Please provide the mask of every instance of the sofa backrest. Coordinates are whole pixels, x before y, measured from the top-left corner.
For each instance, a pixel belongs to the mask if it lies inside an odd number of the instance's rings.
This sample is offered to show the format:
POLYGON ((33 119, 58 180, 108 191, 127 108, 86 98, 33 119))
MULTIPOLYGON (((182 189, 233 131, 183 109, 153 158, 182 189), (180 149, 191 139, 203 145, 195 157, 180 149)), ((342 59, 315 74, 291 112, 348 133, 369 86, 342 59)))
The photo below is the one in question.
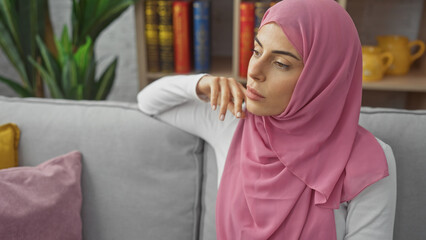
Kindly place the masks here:
POLYGON ((0 97, 0 125, 9 122, 16 123, 22 132, 19 147, 19 166, 34 166, 51 158, 76 150, 82 152, 82 180, 83 202, 82 210, 83 228, 83 236, 85 240, 150 239, 198 239, 199 232, 200 202, 203 142, 198 138, 151 118, 140 112, 135 104, 124 104, 104 102, 9 98, 0 97))
POLYGON ((426 239, 426 209, 424 206, 426 202, 426 110, 420 110, 414 111, 380 108, 366 108, 361 109, 360 124, 386 143, 391 146, 395 157, 397 176, 397 205, 394 232, 394 240, 403 240, 407 239, 414 240, 426 239))
MULTIPOLYGON (((395 157, 397 172, 397 203, 396 216, 394 230, 394 240, 421 240, 426 239, 426 209, 424 206, 426 202, 426 110, 411 111, 396 109, 373 108, 363 107, 361 113, 359 124, 392 147, 395 157)), ((203 204, 201 234, 203 240, 212 240, 216 239, 214 222, 215 216, 214 208, 216 196, 216 191, 213 187, 216 181, 217 170, 214 153, 209 145, 205 143, 204 171, 207 177, 203 178, 203 184, 208 187, 203 191, 203 204)))
MULTIPOLYGON (((15 122, 21 130, 21 137, 19 149, 20 166, 33 166, 51 158, 75 150, 82 151, 83 161, 82 187, 83 193, 83 232, 85 240, 106 239, 192 239, 215 240, 215 208, 217 173, 214 151, 209 145, 198 138, 149 117, 140 112, 134 104, 103 102, 8 98, 0 97, 0 125, 9 122, 15 122)), ((394 240, 417 239, 425 239, 426 210, 423 206, 426 200, 426 111, 413 111, 364 107, 361 112, 360 124, 392 147, 395 156, 397 169, 397 204, 394 236, 394 240)))

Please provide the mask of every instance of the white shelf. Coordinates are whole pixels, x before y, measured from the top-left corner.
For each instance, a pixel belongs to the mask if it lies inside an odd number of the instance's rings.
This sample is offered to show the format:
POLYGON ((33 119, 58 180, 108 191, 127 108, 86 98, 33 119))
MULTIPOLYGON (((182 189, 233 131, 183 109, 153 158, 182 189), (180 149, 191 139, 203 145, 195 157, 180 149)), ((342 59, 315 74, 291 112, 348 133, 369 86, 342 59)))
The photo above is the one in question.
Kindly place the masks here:
MULTIPOLYGON (((239 22, 240 6, 241 0, 233 0, 233 24, 232 57, 212 57, 212 68, 210 74, 215 75, 233 77, 243 83, 247 80, 246 79, 239 77, 239 22)), ((426 71, 415 70, 404 76, 385 76, 380 82, 367 82, 363 83, 363 89, 368 90, 393 91, 418 92, 426 93, 426 71)), ((153 80, 166 75, 173 75, 177 73, 147 73, 147 65, 145 40, 144 29, 144 0, 139 0, 135 5, 136 33, 137 39, 139 71, 139 76, 140 88, 143 88, 153 80)), ((421 29, 426 28, 426 3, 424 5, 423 14, 420 26, 421 29)), ((419 38, 420 39, 426 40, 426 29, 424 31, 420 31, 419 38)), ((347 5, 347 0, 338 0, 339 4, 346 9, 347 5)), ((426 69, 426 60, 423 60, 420 68, 426 69)))
POLYGON ((363 89, 368 90, 394 91, 413 92, 422 92, 426 93, 426 73, 419 70, 411 70, 408 74, 400 76, 395 76, 385 75, 385 77, 379 81, 375 82, 363 82, 363 89))

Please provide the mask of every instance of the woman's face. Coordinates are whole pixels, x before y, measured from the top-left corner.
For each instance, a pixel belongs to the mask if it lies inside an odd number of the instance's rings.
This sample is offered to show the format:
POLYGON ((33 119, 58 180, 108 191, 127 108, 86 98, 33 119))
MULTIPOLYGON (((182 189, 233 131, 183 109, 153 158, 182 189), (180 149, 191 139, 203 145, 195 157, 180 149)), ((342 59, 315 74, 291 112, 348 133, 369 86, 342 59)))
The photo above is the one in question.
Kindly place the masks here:
POLYGON ((253 114, 261 116, 267 116, 278 115, 284 111, 290 100, 297 81, 303 69, 303 62, 301 57, 287 38, 280 26, 275 23, 268 23, 260 29, 255 40, 253 54, 250 60, 248 68, 246 102, 246 109, 253 114))

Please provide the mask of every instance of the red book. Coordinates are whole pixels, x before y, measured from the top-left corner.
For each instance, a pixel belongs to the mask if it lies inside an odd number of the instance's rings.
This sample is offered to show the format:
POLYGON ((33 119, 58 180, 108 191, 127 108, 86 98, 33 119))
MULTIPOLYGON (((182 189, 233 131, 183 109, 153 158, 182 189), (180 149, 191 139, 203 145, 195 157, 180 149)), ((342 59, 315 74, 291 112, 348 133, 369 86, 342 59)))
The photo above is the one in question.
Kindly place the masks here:
POLYGON ((248 65, 252 54, 252 50, 254 46, 254 34, 255 12, 255 7, 253 2, 242 2, 240 5, 240 36, 239 71, 239 75, 242 77, 247 77, 248 65))
POLYGON ((190 10, 191 2, 185 1, 173 1, 173 23, 174 49, 174 53, 175 73, 186 73, 190 72, 191 68, 191 42, 190 42, 192 34, 191 33, 191 21, 190 17, 191 13, 190 10))

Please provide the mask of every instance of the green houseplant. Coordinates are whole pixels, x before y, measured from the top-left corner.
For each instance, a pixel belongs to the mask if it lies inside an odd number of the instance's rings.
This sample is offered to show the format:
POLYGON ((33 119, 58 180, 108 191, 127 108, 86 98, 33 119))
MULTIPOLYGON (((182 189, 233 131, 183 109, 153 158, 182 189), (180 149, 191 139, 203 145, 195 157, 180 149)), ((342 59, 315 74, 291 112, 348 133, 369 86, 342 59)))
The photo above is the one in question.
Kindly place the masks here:
MULTIPOLYGON (((111 23, 116 19, 130 6, 134 4, 135 0, 117 0, 113 1, 105 0, 72 0, 72 26, 71 37, 69 37, 67 28, 65 25, 60 39, 55 39, 53 44, 49 46, 49 42, 44 39, 41 34, 37 33, 35 39, 38 56, 27 55, 26 62, 40 75, 42 80, 48 87, 51 97, 56 98, 81 99, 89 99, 98 100, 105 99, 109 93, 113 84, 118 59, 116 58, 109 64, 103 72, 100 77, 96 78, 96 67, 97 63, 95 57, 94 46, 99 35, 111 23)), ((16 86, 12 86, 8 81, 2 80, 15 90, 16 86)))
POLYGON ((83 99, 94 100, 102 100, 106 98, 112 86, 118 59, 116 57, 109 65, 101 75, 99 79, 96 78, 96 65, 92 42, 90 37, 87 37, 85 44, 75 48, 68 34, 68 30, 65 25, 60 40, 55 39, 57 53, 57 57, 53 56, 42 42, 41 38, 37 37, 37 43, 41 52, 43 62, 43 66, 30 56, 29 61, 33 64, 40 73, 44 81, 48 86, 52 98, 61 98, 81 100, 83 99))
POLYGON ((48 0, 42 0, 31 1, 21 0, 0 0, 0 46, 4 53, 11 63, 17 72, 21 80, 22 84, 20 84, 16 81, 0 75, 0 82, 4 83, 11 88, 22 97, 32 97, 36 96, 43 97, 42 84, 41 79, 33 65, 27 59, 27 55, 38 60, 40 57, 40 53, 36 43, 36 35, 42 36, 46 43, 51 42, 52 36, 45 33, 52 33, 48 11, 48 0), (47 31, 48 27, 51 30, 47 31))

